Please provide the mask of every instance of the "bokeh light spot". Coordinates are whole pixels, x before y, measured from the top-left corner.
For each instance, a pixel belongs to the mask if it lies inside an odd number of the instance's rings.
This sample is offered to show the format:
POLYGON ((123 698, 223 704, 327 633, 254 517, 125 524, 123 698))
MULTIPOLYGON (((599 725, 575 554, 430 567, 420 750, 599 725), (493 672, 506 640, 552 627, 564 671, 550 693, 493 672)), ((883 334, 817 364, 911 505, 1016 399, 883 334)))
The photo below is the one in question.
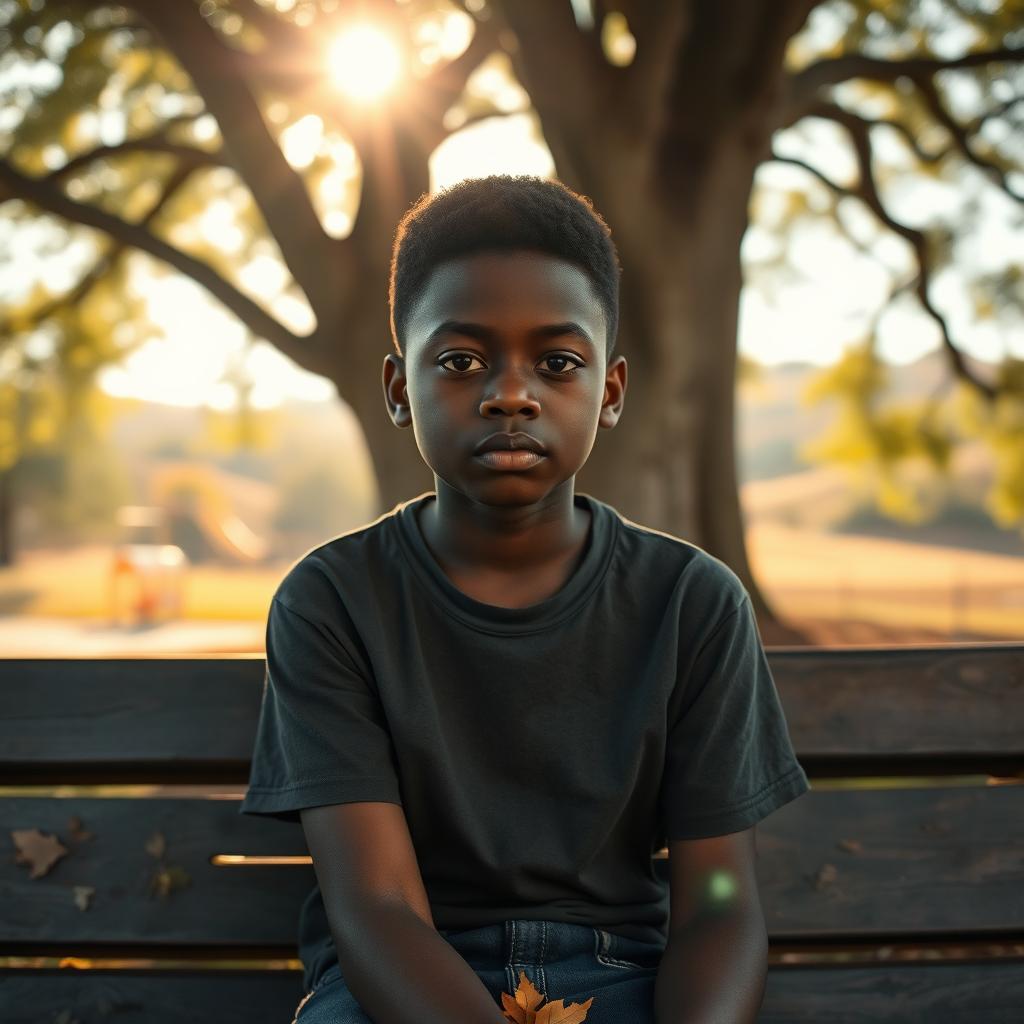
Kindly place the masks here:
POLYGON ((402 66, 399 48, 390 36, 371 25, 359 25, 347 29, 331 44, 328 57, 331 77, 337 87, 353 99, 367 101, 377 99, 394 89, 401 75, 402 66))
POLYGON ((712 872, 708 880, 708 895, 711 902, 718 905, 730 903, 735 899, 737 888, 736 879, 732 873, 723 869, 719 869, 712 872))

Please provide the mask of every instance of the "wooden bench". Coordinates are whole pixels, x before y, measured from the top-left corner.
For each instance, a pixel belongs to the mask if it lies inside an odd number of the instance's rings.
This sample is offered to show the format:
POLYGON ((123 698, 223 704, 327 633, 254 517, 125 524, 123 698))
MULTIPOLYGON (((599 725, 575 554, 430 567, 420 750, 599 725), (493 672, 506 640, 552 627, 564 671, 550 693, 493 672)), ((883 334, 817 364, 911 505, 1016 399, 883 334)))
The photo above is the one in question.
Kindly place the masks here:
MULTIPOLYGON (((265 670, 262 656, 0 661, 0 844, 0 1019, 6 1024, 190 1021, 194 1024, 287 1024, 303 990, 294 943, 299 905, 314 883, 300 826, 237 815, 237 800, 245 784, 265 670), (16 863, 12 830, 54 833, 68 851, 47 873, 32 879, 28 863, 16 863), (200 784, 222 790, 219 800, 173 788, 200 784), (159 885, 188 875, 188 885, 159 892, 159 885), (293 858, 291 863, 260 863, 259 858, 293 858), (155 796, 143 784, 170 786, 155 796)), ((1024 643, 873 649, 769 649, 769 656, 797 751, 815 789, 758 825, 758 869, 771 944, 769 979, 761 1020, 780 1023, 849 1021, 995 1024, 1024 1021, 1024 643)))

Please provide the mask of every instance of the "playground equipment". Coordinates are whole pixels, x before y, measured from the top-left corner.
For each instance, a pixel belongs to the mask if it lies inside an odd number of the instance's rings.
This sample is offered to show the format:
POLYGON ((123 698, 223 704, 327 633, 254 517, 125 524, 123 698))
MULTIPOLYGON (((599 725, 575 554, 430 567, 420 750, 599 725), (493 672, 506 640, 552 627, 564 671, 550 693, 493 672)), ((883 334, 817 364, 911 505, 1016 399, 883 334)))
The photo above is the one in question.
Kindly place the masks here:
POLYGON ((184 574, 189 562, 185 552, 177 545, 164 543, 162 536, 166 526, 161 509, 143 506, 122 506, 117 513, 116 520, 123 536, 114 547, 109 585, 109 599, 112 623, 119 625, 132 625, 181 617, 183 609, 184 574))
POLYGON ((181 617, 183 613, 185 574, 190 565, 207 561, 252 564, 264 560, 269 547, 232 510, 212 467, 187 463, 169 463, 154 468, 149 481, 150 504, 122 506, 116 516, 121 535, 113 551, 109 587, 111 618, 115 624, 136 624, 181 617))
POLYGON ((164 508, 167 526, 167 540, 181 548, 192 562, 223 561, 246 564, 259 563, 267 557, 269 544, 249 528, 234 512, 214 469, 208 466, 182 462, 163 465, 153 471, 149 487, 151 504, 164 508))

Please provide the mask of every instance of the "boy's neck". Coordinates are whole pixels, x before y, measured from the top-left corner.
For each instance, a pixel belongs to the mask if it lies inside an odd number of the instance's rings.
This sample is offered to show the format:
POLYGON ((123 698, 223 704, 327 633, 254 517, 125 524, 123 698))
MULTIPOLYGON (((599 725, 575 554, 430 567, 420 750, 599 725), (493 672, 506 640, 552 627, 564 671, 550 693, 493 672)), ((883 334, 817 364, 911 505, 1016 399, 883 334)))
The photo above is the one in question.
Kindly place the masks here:
POLYGON ((591 515, 589 509, 575 506, 571 480, 564 488, 550 493, 541 506, 485 506, 468 502, 464 497, 443 487, 420 506, 419 523, 424 539, 435 558, 449 576, 456 575, 462 578, 504 578, 525 580, 559 574, 567 562, 576 563, 588 537, 591 515))

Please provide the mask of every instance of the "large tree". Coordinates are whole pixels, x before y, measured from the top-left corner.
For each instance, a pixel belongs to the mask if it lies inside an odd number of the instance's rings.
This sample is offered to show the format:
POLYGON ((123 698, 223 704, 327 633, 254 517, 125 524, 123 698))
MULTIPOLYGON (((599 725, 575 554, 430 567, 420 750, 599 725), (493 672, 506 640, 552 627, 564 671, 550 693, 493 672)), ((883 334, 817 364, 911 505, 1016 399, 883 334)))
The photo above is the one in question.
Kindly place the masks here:
MULTIPOLYGON (((886 201, 885 172, 875 152, 880 132, 896 133, 918 172, 970 183, 968 171, 981 171, 985 185, 1021 203, 1019 139, 1010 131, 1022 97, 1022 3, 973 0, 770 0, 467 0, 457 14, 473 27, 461 54, 438 54, 440 19, 457 16, 444 0, 299 1, 242 0, 85 2, 81 0, 3 0, 7 62, 60 68, 59 76, 25 75, 8 97, 14 131, 0 170, 0 199, 15 199, 18 219, 46 213, 105 237, 97 262, 65 293, 39 295, 6 332, 13 339, 123 271, 126 252, 141 251, 201 284, 249 328, 307 369, 328 377, 359 418, 373 459, 384 509, 433 483, 409 435, 393 429, 381 398, 381 364, 387 334, 384 292, 392 231, 403 211, 429 186, 428 159, 448 135, 471 120, 504 112, 466 94, 467 78, 484 60, 500 54, 528 95, 561 180, 592 198, 612 226, 623 263, 621 346, 631 367, 626 415, 615 431, 604 433, 577 482, 637 521, 692 539, 731 565, 746 583, 764 620, 771 617, 747 564, 737 486, 733 425, 743 241, 759 168, 776 159, 802 169, 808 189, 823 188, 834 211, 853 201, 871 213, 882 230, 905 241, 910 262, 893 276, 892 297, 911 294, 938 326, 952 375, 988 405, 1021 397, 1016 363, 1008 359, 1000 378, 981 380, 959 348, 931 285, 937 268, 954 257, 948 234, 900 218, 886 201), (304 332, 274 313, 236 274, 242 254, 204 245, 178 228, 216 198, 240 195, 253 224, 243 249, 272 246, 316 319, 304 332), (375 20, 401 41, 415 84, 371 107, 343 99, 325 75, 325 45, 354 15, 375 20), (285 157, 281 129, 310 117, 358 156, 358 210, 349 231, 326 218, 317 185, 353 152, 337 145, 300 168, 285 157), (855 173, 841 181, 807 156, 773 151, 773 139, 809 118, 835 125, 852 154, 855 173), (96 129, 115 106, 127 115, 122 129, 96 129), (967 107, 954 94, 966 82, 967 107)), ((976 285, 1019 303, 1020 270, 1011 264, 976 285)))

